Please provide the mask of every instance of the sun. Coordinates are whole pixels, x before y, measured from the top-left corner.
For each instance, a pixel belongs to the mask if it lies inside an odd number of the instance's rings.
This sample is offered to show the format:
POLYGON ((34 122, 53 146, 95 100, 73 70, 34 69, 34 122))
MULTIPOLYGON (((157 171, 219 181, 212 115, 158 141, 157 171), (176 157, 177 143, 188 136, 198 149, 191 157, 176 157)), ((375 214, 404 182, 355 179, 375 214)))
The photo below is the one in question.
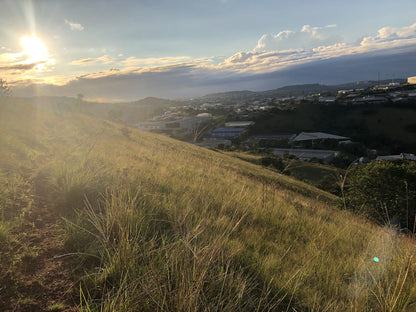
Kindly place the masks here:
POLYGON ((39 38, 35 37, 22 37, 20 40, 21 45, 22 45, 24 50, 24 54, 28 56, 28 61, 35 63, 36 62, 40 62, 47 61, 48 59, 48 53, 47 49, 45 45, 39 38))

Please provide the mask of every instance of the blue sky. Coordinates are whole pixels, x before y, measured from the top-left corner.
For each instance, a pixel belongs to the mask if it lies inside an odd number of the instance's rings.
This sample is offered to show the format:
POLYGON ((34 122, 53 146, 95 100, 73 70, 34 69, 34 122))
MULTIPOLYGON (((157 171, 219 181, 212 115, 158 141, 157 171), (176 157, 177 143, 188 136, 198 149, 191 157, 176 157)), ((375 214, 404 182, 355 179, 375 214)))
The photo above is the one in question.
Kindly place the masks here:
POLYGON ((262 90, 297 83, 336 83, 357 80, 375 79, 380 71, 383 78, 416 75, 416 0, 383 1, 362 1, 319 0, 315 1, 229 0, 147 0, 125 1, 38 0, 34 1, 0 0, 0 77, 6 79, 18 95, 60 95, 73 96, 81 92, 89 99, 109 101, 138 99, 147 96, 176 97, 190 97, 212 92, 247 89, 262 90))

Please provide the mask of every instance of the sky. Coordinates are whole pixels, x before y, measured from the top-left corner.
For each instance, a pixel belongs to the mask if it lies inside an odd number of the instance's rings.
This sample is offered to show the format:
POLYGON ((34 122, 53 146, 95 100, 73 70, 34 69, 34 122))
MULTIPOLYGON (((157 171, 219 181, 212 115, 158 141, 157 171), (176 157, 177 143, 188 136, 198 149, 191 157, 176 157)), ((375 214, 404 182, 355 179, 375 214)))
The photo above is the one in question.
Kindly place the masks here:
POLYGON ((0 78, 6 80, 16 95, 26 96, 41 95, 74 96, 80 93, 87 99, 98 101, 131 101, 150 96, 169 98, 189 98, 216 92, 239 90, 267 90, 287 85, 309 83, 335 84, 345 82, 369 80, 403 78, 416 75, 416 0, 387 1, 383 0, 289 0, 121 0, 117 1, 97 0, 0 0, 0 78))

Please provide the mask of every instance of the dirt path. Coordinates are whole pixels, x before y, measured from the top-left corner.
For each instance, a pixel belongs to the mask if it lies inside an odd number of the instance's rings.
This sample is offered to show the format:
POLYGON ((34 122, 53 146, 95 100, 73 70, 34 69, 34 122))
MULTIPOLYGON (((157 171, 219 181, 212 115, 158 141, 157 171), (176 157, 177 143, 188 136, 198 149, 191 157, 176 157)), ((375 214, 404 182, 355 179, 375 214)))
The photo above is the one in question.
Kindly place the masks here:
POLYGON ((62 237, 59 233, 59 226, 60 218, 44 205, 36 208, 30 217, 27 217, 19 233, 15 233, 18 241, 14 243, 14 249, 9 253, 10 261, 7 274, 2 274, 4 278, 0 281, 3 300, 3 311, 13 311, 17 312, 30 311, 76 311, 76 288, 71 278, 71 260, 66 257, 61 257, 65 252, 62 237))

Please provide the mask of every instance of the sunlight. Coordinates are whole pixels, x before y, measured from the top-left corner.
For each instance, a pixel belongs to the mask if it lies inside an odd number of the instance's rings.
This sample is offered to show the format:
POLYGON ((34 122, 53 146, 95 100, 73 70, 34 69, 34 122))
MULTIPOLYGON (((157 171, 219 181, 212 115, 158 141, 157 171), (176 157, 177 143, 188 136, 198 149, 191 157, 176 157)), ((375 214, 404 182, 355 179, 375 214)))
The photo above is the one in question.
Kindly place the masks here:
POLYGON ((19 40, 24 49, 24 53, 29 57, 28 61, 35 63, 36 62, 40 62, 47 61, 48 59, 48 53, 45 45, 39 38, 35 37, 27 38, 29 37, 23 37, 19 40))

